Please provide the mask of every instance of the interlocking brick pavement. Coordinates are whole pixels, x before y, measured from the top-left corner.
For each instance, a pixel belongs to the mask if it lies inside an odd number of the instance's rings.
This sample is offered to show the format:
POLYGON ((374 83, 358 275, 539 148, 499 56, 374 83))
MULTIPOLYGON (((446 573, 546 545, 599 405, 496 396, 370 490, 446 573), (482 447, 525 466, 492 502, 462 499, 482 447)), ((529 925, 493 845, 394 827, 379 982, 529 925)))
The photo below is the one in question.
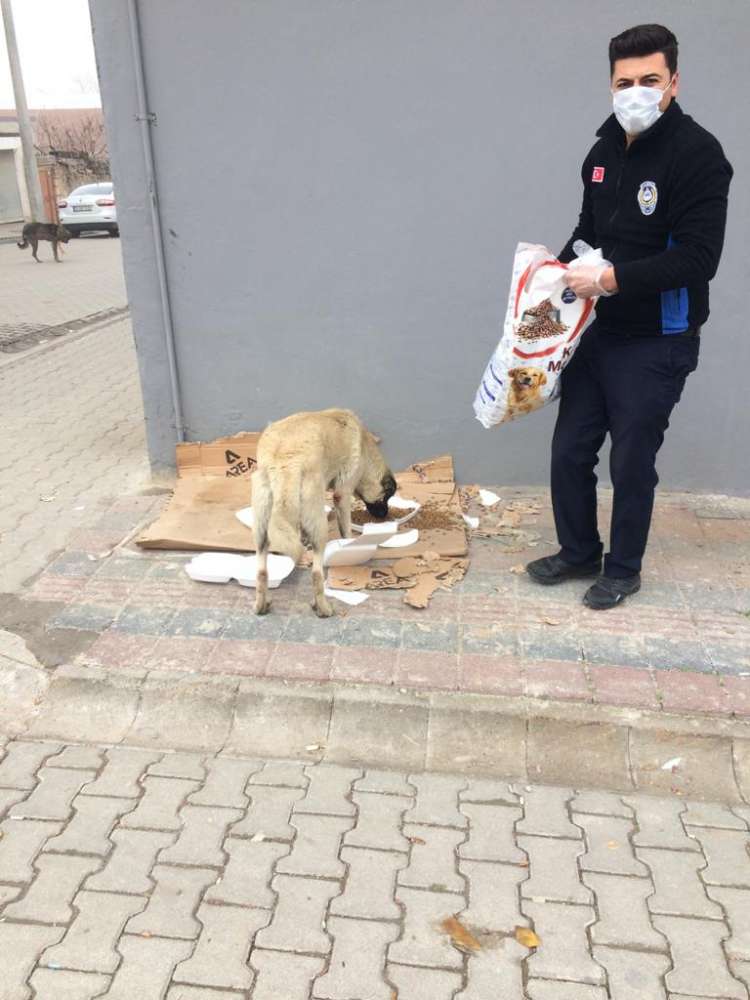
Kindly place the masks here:
POLYGON ((744 806, 485 781, 441 774, 431 776, 237 757, 11 741, 0 752, 0 775, 19 800, 0 824, 0 994, 4 1000, 131 1000, 441 1000, 741 1000, 748 1000, 750 895, 738 863, 750 847, 744 806), (479 944, 467 948, 450 936, 456 918, 479 944), (540 942, 532 949, 515 939, 520 927, 533 928, 540 942), (36 818, 39 798, 55 803, 55 820, 36 818), (584 859, 605 858, 608 850, 619 860, 585 871, 584 859), (642 817, 646 847, 633 844, 642 817), (377 803, 388 806, 382 825, 375 820, 377 803), (268 829, 264 834, 262 802, 270 802, 268 829), (460 855, 466 844, 473 844, 471 860, 460 855))
POLYGON ((55 264, 49 243, 41 243, 39 251, 41 266, 32 259, 30 248, 22 251, 12 244, 0 244, 0 300, 3 304, 0 326, 0 351, 15 344, 24 336, 32 332, 43 332, 46 327, 56 327, 105 310, 125 307, 127 299, 122 268, 120 240, 105 237, 86 237, 67 243, 61 264, 55 264))
MULTIPOLYGON (((119 513, 125 517, 116 526, 110 506, 118 495, 149 485, 142 407, 133 340, 129 320, 122 320, 50 349, 4 363, 0 353, 0 424, 3 428, 3 446, 0 461, 3 501, 0 511, 0 592, 14 591, 48 564, 53 555, 63 549, 76 532, 89 538, 92 550, 81 558, 69 558, 62 564, 75 582, 72 586, 59 579, 47 587, 45 600, 65 600, 82 590, 96 568, 95 561, 121 541, 130 522, 134 528, 154 505, 154 497, 139 497, 119 513), (110 524, 102 523, 110 509, 110 524)), ((0 282, 6 280, 0 266, 0 282)))

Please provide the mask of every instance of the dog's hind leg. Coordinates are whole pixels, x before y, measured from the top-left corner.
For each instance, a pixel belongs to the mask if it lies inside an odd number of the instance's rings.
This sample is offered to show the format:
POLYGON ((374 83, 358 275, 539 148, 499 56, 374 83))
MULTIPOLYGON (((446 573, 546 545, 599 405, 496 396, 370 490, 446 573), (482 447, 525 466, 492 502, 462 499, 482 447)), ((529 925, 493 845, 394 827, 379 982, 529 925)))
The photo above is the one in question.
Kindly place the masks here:
POLYGON ((256 592, 255 615, 265 615, 271 610, 271 604, 268 598, 268 571, 267 567, 268 545, 267 536, 264 545, 258 544, 256 571, 256 592))
POLYGON ((325 618, 333 616, 334 611, 325 593, 323 558, 328 535, 328 520, 320 502, 322 490, 313 494, 312 502, 304 506, 303 513, 303 530, 313 550, 312 573, 313 600, 312 607, 318 617, 325 618))
POLYGON ((32 248, 32 255, 37 262, 41 262, 37 255, 38 245, 38 241, 32 237, 28 238, 32 248))
POLYGON ((313 550, 312 575, 313 595, 313 609, 320 618, 328 618, 334 615, 333 607, 325 595, 325 589, 323 559, 325 546, 325 539, 321 544, 315 546, 313 550))
POLYGON ((255 614, 260 615, 268 614, 271 606, 268 597, 268 582, 267 559, 269 548, 269 541, 268 530, 273 503, 273 496, 268 479, 261 470, 256 470, 252 477, 252 504, 254 516, 254 531, 257 554, 256 579, 256 593, 255 614))

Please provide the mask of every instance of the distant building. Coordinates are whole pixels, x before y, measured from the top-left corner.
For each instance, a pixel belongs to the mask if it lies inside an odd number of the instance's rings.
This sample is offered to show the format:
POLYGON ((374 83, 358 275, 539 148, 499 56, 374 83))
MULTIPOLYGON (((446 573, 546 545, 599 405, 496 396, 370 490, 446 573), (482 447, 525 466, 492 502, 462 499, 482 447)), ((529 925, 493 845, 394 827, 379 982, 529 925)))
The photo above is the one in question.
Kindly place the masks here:
POLYGON ((17 122, 14 113, 10 117, 8 112, 0 111, 0 224, 19 222, 29 215, 29 204, 26 192, 23 170, 23 158, 17 122))
MULTIPOLYGON (((85 109, 43 109, 30 111, 43 195, 48 218, 56 219, 56 202, 73 188, 89 181, 110 179, 109 158, 101 108, 85 109)), ((29 201, 26 191, 23 169, 23 157, 15 109, 0 110, 0 224, 19 222, 30 217, 29 201)))

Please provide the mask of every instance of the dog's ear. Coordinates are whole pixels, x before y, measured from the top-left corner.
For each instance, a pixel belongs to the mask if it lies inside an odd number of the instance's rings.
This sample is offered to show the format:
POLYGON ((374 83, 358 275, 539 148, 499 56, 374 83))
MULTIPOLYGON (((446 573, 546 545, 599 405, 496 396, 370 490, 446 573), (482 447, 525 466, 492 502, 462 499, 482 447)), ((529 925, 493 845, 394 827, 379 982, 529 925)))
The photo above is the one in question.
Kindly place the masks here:
POLYGON ((508 374, 509 378, 513 378, 517 375, 518 371, 519 370, 515 368, 510 370, 509 369, 508 374))
POLYGON ((546 374, 543 372, 540 373, 540 377, 539 384, 542 385, 546 385, 548 380, 546 374))

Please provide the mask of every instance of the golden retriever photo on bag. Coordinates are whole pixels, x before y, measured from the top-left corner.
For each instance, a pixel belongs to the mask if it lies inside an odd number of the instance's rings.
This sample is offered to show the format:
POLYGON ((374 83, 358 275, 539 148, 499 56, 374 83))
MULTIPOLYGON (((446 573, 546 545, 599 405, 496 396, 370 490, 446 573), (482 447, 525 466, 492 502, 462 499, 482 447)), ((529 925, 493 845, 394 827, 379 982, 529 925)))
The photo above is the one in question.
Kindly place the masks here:
POLYGON ((529 413, 543 405, 543 399, 541 393, 541 387, 547 384, 547 377, 544 371, 536 367, 526 366, 511 369, 508 374, 511 381, 508 396, 508 412, 512 415, 519 415, 529 413))
POLYGON ((313 608, 319 617, 331 617, 333 610, 324 592, 323 556, 328 536, 328 520, 325 510, 326 490, 334 490, 334 505, 341 538, 349 538, 351 534, 351 505, 353 495, 361 499, 374 519, 384 519, 388 513, 388 502, 396 491, 396 482, 372 435, 352 411, 339 409, 296 414, 270 425, 262 434, 257 447, 258 467, 252 477, 252 502, 257 553, 256 594, 255 614, 265 614, 269 611, 267 557, 270 550, 287 555, 299 562, 306 544, 312 548, 313 608))

